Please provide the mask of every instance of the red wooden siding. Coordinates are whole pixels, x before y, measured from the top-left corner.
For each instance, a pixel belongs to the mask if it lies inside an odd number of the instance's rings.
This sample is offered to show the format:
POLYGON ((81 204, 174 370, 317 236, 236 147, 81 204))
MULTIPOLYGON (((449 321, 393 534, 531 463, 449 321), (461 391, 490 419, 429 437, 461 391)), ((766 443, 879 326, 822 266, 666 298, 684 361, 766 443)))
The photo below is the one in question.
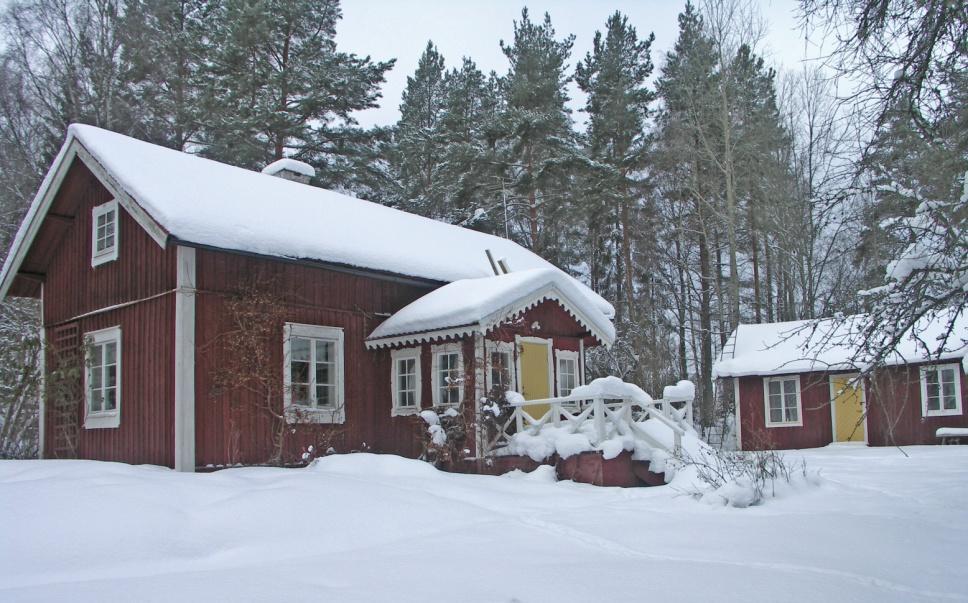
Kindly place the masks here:
MULTIPOLYGON (((278 291, 285 322, 340 327, 344 333, 344 388, 345 424, 320 430, 326 433, 335 429, 340 434, 332 443, 338 451, 369 450, 415 456, 419 452, 416 429, 420 428, 419 417, 391 418, 389 350, 366 350, 365 338, 385 316, 430 291, 430 287, 339 272, 321 267, 200 249, 196 257, 197 287, 196 308, 196 461, 198 465, 266 462, 273 449, 271 420, 245 403, 245 393, 238 391, 216 394, 213 390, 213 372, 221 361, 218 335, 228 329, 226 303, 229 295, 252 282, 270 283, 278 291)), ((297 426, 286 448, 290 458, 296 459, 305 445, 317 446, 329 436, 316 436, 316 427, 297 426)), ((272 361, 281 374, 284 369, 282 324, 278 324, 278 346, 271 346, 272 361)))
MULTIPOLYGON (((961 380, 962 414, 950 416, 922 417, 920 378, 920 365, 885 368, 875 376, 874 381, 865 383, 865 397, 867 401, 867 435, 869 446, 937 444, 936 430, 941 427, 968 427, 968 380, 961 369, 957 370, 961 380)), ((742 449, 755 450, 768 448, 787 449, 822 447, 833 442, 828 373, 805 373, 800 375, 803 411, 803 427, 765 427, 763 376, 739 377, 739 395, 742 449)))
MULTIPOLYGON (((175 270, 175 252, 173 246, 163 250, 124 210, 119 208, 119 251, 117 260, 91 268, 91 208, 112 199, 110 194, 80 162, 75 162, 50 210, 73 219, 47 220, 24 265, 44 273, 44 326, 50 333, 63 324, 76 324, 81 334, 114 326, 121 326, 121 420, 119 428, 83 429, 84 402, 78 399, 78 456, 84 458, 167 465, 173 465, 173 333, 175 270), (130 302, 136 302, 110 311, 83 316, 101 309, 130 302)), ((45 425, 45 457, 54 455, 53 417, 49 405, 45 425)))
POLYGON ((826 375, 820 374, 813 375, 805 374, 800 376, 801 400, 803 414, 801 426, 766 427, 764 380, 761 376, 739 378, 740 414, 742 442, 743 450, 809 448, 829 444, 832 439, 829 399, 829 387, 826 375))

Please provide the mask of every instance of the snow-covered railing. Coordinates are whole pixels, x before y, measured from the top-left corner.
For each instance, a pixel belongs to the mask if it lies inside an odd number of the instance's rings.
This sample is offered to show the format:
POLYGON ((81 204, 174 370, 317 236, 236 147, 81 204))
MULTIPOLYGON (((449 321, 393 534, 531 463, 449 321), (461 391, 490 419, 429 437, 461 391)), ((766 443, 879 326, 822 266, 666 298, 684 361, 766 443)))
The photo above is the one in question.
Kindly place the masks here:
POLYGON ((597 446, 616 434, 623 436, 631 436, 652 447, 676 453, 681 449, 681 439, 685 432, 684 426, 692 423, 692 398, 672 397, 668 399, 645 400, 631 396, 618 396, 604 395, 593 397, 586 395, 572 395, 563 397, 529 400, 518 399, 510 403, 513 410, 508 420, 498 428, 498 432, 486 446, 489 452, 508 445, 512 436, 517 433, 529 433, 537 436, 545 426, 567 427, 571 433, 578 433, 588 423, 593 426, 591 444, 597 446), (656 419, 672 431, 674 440, 673 450, 669 450, 667 445, 653 437, 637 424, 649 419, 656 419), (543 414, 535 416, 531 408, 548 406, 543 414))

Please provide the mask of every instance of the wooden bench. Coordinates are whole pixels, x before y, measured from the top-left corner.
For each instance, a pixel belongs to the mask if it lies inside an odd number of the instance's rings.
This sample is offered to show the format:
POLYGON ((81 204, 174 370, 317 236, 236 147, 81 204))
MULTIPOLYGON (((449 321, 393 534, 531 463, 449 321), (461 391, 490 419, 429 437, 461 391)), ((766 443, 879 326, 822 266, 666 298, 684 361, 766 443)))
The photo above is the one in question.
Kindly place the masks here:
POLYGON ((936 430, 936 437, 941 440, 941 445, 952 444, 957 444, 968 443, 968 428, 961 428, 943 427, 936 430))

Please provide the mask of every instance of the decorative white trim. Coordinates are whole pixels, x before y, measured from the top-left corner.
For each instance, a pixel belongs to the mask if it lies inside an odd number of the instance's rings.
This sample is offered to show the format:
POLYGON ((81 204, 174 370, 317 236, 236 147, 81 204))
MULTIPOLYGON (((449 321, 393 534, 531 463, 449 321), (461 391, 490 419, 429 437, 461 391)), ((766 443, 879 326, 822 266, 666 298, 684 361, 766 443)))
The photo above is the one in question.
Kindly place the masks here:
POLYGON ((588 319, 583 313, 570 303, 567 297, 551 284, 514 301, 482 318, 478 323, 445 328, 429 331, 390 336, 377 339, 368 340, 364 343, 368 349, 401 345, 408 345, 445 339, 449 337, 458 338, 477 332, 486 334, 503 323, 514 319, 546 300, 556 301, 573 319, 586 329, 608 349, 614 341, 596 327, 594 322, 588 319))
POLYGON ((920 377, 921 405, 922 417, 954 416, 963 415, 963 410, 961 384, 961 367, 957 364, 937 364, 920 367, 919 373, 920 377), (952 370, 954 373, 954 380, 956 409, 945 409, 942 395, 941 386, 940 374, 942 370, 952 370), (939 410, 935 411, 928 410, 927 405, 927 385, 925 375, 927 371, 933 371, 938 373, 939 387, 939 410))
POLYGON ((864 443, 868 444, 868 421, 866 399, 866 387, 863 381, 856 381, 860 374, 855 373, 851 374, 837 374, 828 376, 828 384, 831 412, 832 443, 836 443, 836 432, 837 428, 836 413, 836 393, 834 389, 834 378, 846 378, 850 381, 854 381, 854 387, 860 387, 861 401, 861 408, 864 419, 864 443))
POLYGON ((421 407, 422 394, 421 347, 393 349, 390 354, 391 360, 391 398, 392 402, 391 411, 391 417, 406 416, 419 414, 421 407), (415 399, 416 405, 412 407, 399 407, 399 393, 397 384, 399 375, 398 368, 398 360, 414 359, 416 379, 415 384, 415 399))
MULTIPOLYGON (((798 427, 803 425, 802 393, 801 388, 800 375, 785 375, 787 376, 767 377, 763 377, 765 424, 767 428, 786 427, 798 427), (770 418, 769 397, 769 384, 774 381, 781 382, 794 380, 796 384, 797 421, 785 422, 772 422, 770 418)), ((783 388, 781 384, 781 402, 784 395, 783 388)))
POLYGON ((119 247, 120 224, 119 207, 117 201, 113 200, 93 207, 91 211, 91 264, 92 268, 117 259, 119 247), (98 226, 97 221, 101 216, 113 212, 113 244, 99 252, 97 248, 98 236, 98 226))
POLYGON ((548 350, 548 388, 549 396, 553 395, 554 387, 553 344, 552 338, 542 338, 530 336, 523 336, 515 335, 516 361, 515 366, 516 372, 519 377, 516 382, 517 386, 516 392, 523 394, 523 373, 521 365, 521 355, 520 351, 522 343, 543 344, 547 346, 548 350))
POLYGON ((174 412, 174 445, 175 471, 191 472, 195 470, 195 320, 196 266, 196 249, 178 245, 176 254, 177 274, 177 286, 175 298, 175 389, 174 412))
POLYGON ((741 407, 739 378, 735 376, 733 379, 735 418, 736 442, 736 450, 743 450, 742 441, 741 407))
POLYGON ((38 190, 18 231, 0 272, 0 299, 5 298, 48 211, 74 159, 79 158, 94 174, 114 198, 163 249, 166 245, 168 234, 155 220, 128 195, 71 133, 55 158, 38 190))
POLYGON ((558 349, 554 349, 555 361, 555 395, 562 397, 569 395, 561 392, 561 383, 560 364, 561 360, 569 360, 574 362, 574 367, 575 387, 579 387, 581 383, 579 375, 580 370, 579 363, 579 353, 575 351, 558 349))
POLYGON ((431 346, 431 355, 432 359, 431 372, 432 402, 435 407, 459 406, 464 402, 466 384, 462 382, 461 386, 458 391, 459 397, 457 404, 444 404, 440 402, 438 375, 439 363, 438 356, 445 354, 457 353, 458 359, 458 372, 464 379, 464 362, 462 344, 458 342, 435 345, 431 346))
POLYGON ((89 360, 85 357, 84 384, 84 410, 85 416, 84 429, 118 428, 120 424, 122 401, 122 373, 123 369, 122 358, 122 333, 120 325, 108 328, 85 333, 84 338, 85 346, 116 342, 116 381, 115 385, 116 399, 116 408, 110 411, 91 412, 90 407, 91 403, 89 382, 90 378, 89 360))
POLYGON ((485 340, 486 351, 487 355, 485 362, 485 370, 487 377, 486 389, 494 386, 490 379, 491 363, 491 359, 490 355, 495 352, 506 353, 509 355, 510 363, 507 367, 509 378, 508 390, 513 391, 518 391, 517 382, 517 369, 515 349, 515 343, 509 342, 489 340, 485 340))
MULTIPOLYGON (((472 356, 474 368, 474 415, 476 419, 482 416, 482 405, 486 398, 486 361, 488 357, 486 341, 482 334, 475 332, 473 342, 473 352, 472 356), (481 357, 476 356, 480 350, 481 357)), ((474 458, 481 458, 485 455, 484 442, 486 437, 483 422, 478 420, 475 422, 474 439, 475 443, 474 458)))
POLYGON ((345 422, 344 393, 344 334, 342 328, 294 323, 286 323, 283 330, 284 406, 287 421, 294 423, 304 422, 341 424, 345 422), (291 399, 291 377, 290 360, 291 354, 290 343, 291 337, 302 337, 336 342, 337 353, 336 368, 336 400, 333 408, 311 408, 293 405, 291 399), (299 410, 290 412, 290 408, 299 410))

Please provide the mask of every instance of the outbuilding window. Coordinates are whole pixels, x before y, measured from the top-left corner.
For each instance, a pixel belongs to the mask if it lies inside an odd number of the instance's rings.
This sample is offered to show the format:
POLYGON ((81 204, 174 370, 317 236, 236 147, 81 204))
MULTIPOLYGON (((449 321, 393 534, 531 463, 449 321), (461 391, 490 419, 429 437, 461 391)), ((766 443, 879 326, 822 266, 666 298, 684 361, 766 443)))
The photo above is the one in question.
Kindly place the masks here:
POLYGON ((464 381, 462 352, 460 344, 446 344, 432 347, 433 360, 432 364, 433 384, 433 402, 435 406, 452 405, 458 405, 463 401, 464 381))
POLYGON ((392 368, 392 397, 393 403, 392 416, 398 416, 419 413, 421 396, 421 381, 420 348, 409 348, 407 349, 393 350, 391 354, 392 368))
POLYGON ((920 374, 922 409, 923 416, 934 416, 957 415, 962 414, 961 392, 959 366, 955 364, 921 367, 920 374))
POLYGON ((343 373, 343 332, 341 328, 287 323, 285 329, 284 355, 286 363, 285 372, 285 402, 288 420, 324 423, 340 423, 344 422, 343 401, 344 392, 343 373))
POLYGON ((85 334, 86 355, 85 388, 86 407, 84 427, 88 429, 109 428, 118 428, 120 423, 121 387, 121 327, 113 327, 85 334))
POLYGON ((800 383, 799 376, 793 377, 774 377, 764 379, 764 385, 766 420, 766 427, 793 426, 802 426, 802 408, 800 392, 800 383))
POLYGON ((92 208, 92 258, 91 263, 93 267, 103 263, 117 259, 118 253, 118 205, 114 200, 92 208))
POLYGON ((577 351, 557 350, 555 352, 557 360, 557 384, 558 396, 563 397, 569 396, 578 385, 578 376, 579 372, 578 363, 579 360, 577 351))

